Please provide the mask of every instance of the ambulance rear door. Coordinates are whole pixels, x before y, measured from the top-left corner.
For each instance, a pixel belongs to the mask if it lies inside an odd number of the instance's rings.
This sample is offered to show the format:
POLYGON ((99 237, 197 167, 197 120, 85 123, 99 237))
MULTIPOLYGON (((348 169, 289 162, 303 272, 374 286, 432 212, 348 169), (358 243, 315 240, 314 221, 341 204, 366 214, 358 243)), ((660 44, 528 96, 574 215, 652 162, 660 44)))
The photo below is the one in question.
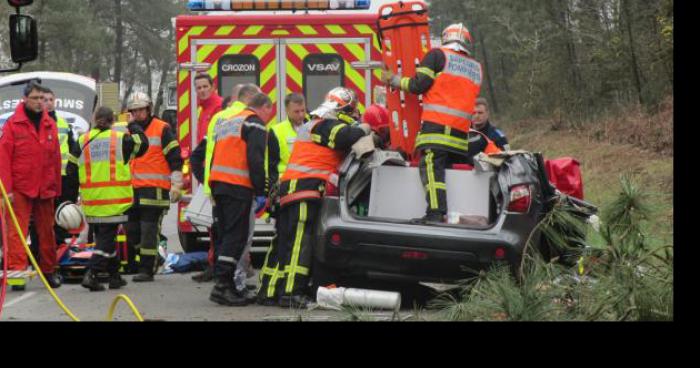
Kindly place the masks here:
MULTIPOLYGON (((260 86, 263 92, 269 95, 275 107, 277 106, 279 89, 278 66, 279 49, 277 40, 271 39, 198 39, 193 41, 192 54, 192 59, 200 63, 209 63, 212 67, 207 71, 214 81, 218 94, 223 98, 230 96, 232 88, 236 85, 242 83, 252 83, 260 86)), ((194 83, 195 72, 191 75, 191 113, 193 117, 192 121, 199 121, 196 91, 194 83)), ((197 124, 192 124, 191 136, 193 140, 197 137, 197 124)), ((271 123, 275 123, 278 119, 274 117, 271 123)), ((193 148, 197 143, 193 141, 193 148)))
MULTIPOLYGON (((281 79, 281 89, 287 94, 294 92, 303 94, 306 98, 308 111, 312 111, 322 103, 326 93, 335 87, 342 86, 355 90, 358 94, 360 111, 364 112, 365 108, 371 103, 371 71, 357 70, 351 66, 351 62, 368 60, 371 53, 372 42, 371 38, 358 37, 354 38, 310 38, 280 39, 280 47, 282 64, 280 69, 281 79)), ((280 106, 280 120, 287 115, 282 102, 280 106)))

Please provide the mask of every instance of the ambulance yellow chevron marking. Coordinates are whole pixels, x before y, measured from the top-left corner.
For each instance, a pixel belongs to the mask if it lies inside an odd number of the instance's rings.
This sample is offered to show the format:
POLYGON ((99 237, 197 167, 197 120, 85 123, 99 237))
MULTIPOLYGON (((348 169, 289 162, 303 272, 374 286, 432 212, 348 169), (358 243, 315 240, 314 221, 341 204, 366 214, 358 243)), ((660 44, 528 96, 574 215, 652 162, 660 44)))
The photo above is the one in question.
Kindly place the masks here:
POLYGON ((244 31, 243 35, 253 36, 258 34, 263 30, 264 26, 250 26, 244 31))
POLYGON ((302 34, 307 35, 317 35, 318 33, 312 26, 304 25, 298 25, 297 27, 302 34))
POLYGON ((182 55, 185 52, 189 45, 190 37, 197 36, 201 34, 206 30, 206 26, 193 26, 180 40, 178 46, 178 55, 182 55))

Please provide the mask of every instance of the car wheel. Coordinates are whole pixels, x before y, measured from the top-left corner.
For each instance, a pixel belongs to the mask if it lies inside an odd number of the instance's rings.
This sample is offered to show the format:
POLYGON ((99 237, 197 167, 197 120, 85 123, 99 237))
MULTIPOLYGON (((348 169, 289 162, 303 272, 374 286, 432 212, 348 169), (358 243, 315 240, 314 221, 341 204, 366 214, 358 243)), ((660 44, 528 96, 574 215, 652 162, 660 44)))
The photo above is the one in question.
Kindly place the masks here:
POLYGON ((208 251, 210 245, 199 242, 197 233, 185 233, 178 231, 179 240, 182 248, 183 252, 187 253, 203 251, 208 251))

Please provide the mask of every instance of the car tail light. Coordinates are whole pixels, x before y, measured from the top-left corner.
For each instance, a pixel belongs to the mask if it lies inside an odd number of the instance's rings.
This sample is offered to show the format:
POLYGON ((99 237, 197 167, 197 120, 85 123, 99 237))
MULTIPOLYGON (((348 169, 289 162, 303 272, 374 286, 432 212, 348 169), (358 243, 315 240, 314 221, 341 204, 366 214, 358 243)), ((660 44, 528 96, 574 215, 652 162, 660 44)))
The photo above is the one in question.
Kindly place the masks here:
POLYGON ((338 184, 339 179, 337 174, 331 174, 330 178, 326 181, 325 188, 325 196, 331 196, 336 197, 339 195, 338 184))
POLYGON ((508 209, 511 212, 524 213, 528 212, 531 204, 531 190, 529 185, 520 185, 510 188, 510 199, 508 209))
POLYGON ((332 245, 336 246, 340 246, 342 243, 342 238, 340 234, 338 233, 333 233, 331 236, 330 241, 332 245))
POLYGON ((415 251, 406 251, 401 254, 401 258, 404 259, 420 260, 424 260, 428 258, 428 254, 423 252, 415 251))
POLYGON ((501 247, 498 247, 495 252, 494 255, 495 259, 500 260, 501 260, 505 259, 506 253, 505 248, 501 247))

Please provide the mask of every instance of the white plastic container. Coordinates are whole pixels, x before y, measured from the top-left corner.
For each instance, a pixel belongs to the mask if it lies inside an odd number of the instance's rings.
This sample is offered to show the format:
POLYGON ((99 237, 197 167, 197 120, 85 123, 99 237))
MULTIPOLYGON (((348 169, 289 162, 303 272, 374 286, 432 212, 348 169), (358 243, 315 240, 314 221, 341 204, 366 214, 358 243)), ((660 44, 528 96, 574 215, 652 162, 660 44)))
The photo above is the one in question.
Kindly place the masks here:
POLYGON ((396 292, 348 288, 335 288, 331 289, 323 287, 319 287, 317 294, 317 302, 320 307, 329 309, 340 310, 342 305, 377 309, 400 310, 401 298, 400 293, 396 292))

